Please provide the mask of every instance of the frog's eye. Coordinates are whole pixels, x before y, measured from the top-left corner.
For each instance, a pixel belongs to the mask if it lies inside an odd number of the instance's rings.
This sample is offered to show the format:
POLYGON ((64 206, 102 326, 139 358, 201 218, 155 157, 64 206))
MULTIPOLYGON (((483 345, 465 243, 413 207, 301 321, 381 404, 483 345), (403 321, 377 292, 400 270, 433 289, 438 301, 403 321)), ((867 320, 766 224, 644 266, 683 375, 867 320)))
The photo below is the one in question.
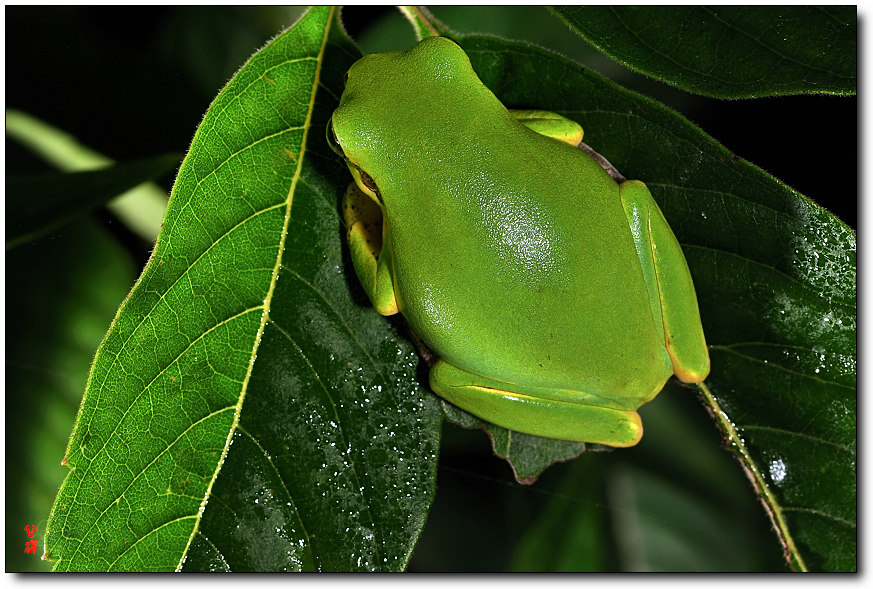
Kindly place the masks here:
POLYGON ((379 202, 383 202, 377 185, 375 181, 363 170, 356 166, 356 170, 357 169, 360 175, 360 180, 364 187, 370 191, 376 197, 379 202))

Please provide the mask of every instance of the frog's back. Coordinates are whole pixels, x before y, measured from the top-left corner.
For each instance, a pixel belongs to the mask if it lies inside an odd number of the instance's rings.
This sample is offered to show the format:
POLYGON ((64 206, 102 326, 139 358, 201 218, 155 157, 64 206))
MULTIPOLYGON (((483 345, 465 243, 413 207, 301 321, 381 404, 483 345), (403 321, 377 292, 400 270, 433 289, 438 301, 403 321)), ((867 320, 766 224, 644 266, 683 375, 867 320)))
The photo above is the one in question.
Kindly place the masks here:
POLYGON ((506 151, 483 151, 474 165, 478 173, 453 182, 444 178, 423 179, 419 202, 427 203, 416 222, 397 225, 389 218, 395 265, 396 291, 402 310, 418 333, 442 358, 459 368, 498 380, 538 386, 628 398, 629 406, 656 393, 672 372, 662 329, 654 324, 640 266, 616 184, 595 161, 577 149, 522 129, 505 140, 506 151))

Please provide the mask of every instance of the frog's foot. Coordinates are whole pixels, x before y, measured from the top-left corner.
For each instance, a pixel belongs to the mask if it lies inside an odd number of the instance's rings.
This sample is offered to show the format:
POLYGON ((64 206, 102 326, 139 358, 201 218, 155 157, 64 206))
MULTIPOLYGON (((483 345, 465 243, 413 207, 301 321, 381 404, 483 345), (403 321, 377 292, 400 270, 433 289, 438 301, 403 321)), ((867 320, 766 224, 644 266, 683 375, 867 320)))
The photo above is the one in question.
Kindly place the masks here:
POLYGON ((525 386, 523 392, 512 392, 504 389, 512 385, 472 374, 454 367, 442 360, 438 360, 430 370, 430 386, 435 392, 448 401, 484 420, 509 429, 533 435, 566 440, 601 444, 618 447, 629 447, 638 443, 642 435, 642 424, 638 412, 560 400, 554 397, 568 398, 566 391, 541 391, 544 395, 540 396, 534 388, 525 386))
POLYGON ((540 134, 569 144, 577 147, 583 139, 583 129, 578 123, 550 111, 534 110, 510 110, 510 114, 518 121, 530 129, 540 134))

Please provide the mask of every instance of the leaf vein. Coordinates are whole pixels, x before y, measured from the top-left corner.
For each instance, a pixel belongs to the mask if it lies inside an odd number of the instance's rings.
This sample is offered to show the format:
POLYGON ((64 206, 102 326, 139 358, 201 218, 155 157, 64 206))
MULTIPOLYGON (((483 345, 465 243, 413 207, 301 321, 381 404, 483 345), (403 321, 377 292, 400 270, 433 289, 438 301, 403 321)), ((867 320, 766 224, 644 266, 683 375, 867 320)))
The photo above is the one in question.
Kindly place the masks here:
MULTIPOLYGON (((143 386, 134 399, 129 403, 128 407, 119 419, 112 431, 108 435, 102 446, 93 455, 83 473, 82 480, 86 479, 97 458, 103 451, 121 426, 125 419, 141 396, 147 392, 152 384, 171 366, 199 341, 208 334, 212 332, 219 327, 226 324, 235 319, 263 307, 256 307, 242 311, 220 322, 201 333, 198 337, 191 341, 188 346, 179 353, 160 370, 155 375, 149 383, 143 386)), ((73 501, 77 499, 81 484, 77 488, 73 501)))
MULTIPOLYGON (((331 405, 336 422, 339 426, 339 435, 344 447, 348 448, 349 444, 343 431, 342 421, 339 416, 336 408, 336 404, 330 390, 324 383, 303 350, 291 336, 288 332, 283 329, 273 320, 274 326, 288 341, 297 351, 306 363, 309 369, 324 392, 331 405)), ((355 483, 355 489, 363 489, 364 487, 358 474, 356 463, 349 455, 349 464, 355 483)), ((371 524, 375 523, 370 507, 370 503, 364 499, 364 507, 371 524)), ((378 558, 379 550, 376 544, 374 535, 372 539, 372 544, 374 551, 378 558)))
MULTIPOLYGON (((743 256, 737 253, 722 249, 696 244, 686 243, 681 244, 683 249, 697 249, 731 256, 743 261, 775 272, 805 291, 818 296, 820 291, 817 290, 797 277, 791 276, 772 265, 743 256)), ((852 315, 856 314, 856 305, 833 298, 828 301, 831 306, 837 306, 842 308, 852 315)))
MULTIPOLYGON (((383 383, 387 383, 387 379, 380 369, 374 358, 370 355, 369 351, 358 338, 356 333, 346 321, 342 314, 337 310, 328 298, 311 283, 298 273, 286 266, 282 266, 283 270, 306 286, 322 300, 333 313, 350 337, 357 345, 381 379, 383 383)), ((396 402, 396 398, 392 396, 395 401, 395 407, 400 407, 396 402)))
POLYGON ((800 432, 792 431, 771 426, 750 424, 738 425, 742 430, 749 430, 762 431, 786 435, 787 436, 802 438, 818 443, 827 445, 843 451, 852 456, 857 455, 851 447, 816 436, 800 432))
POLYGON ((827 385, 832 385, 854 391, 855 387, 847 385, 834 381, 824 379, 813 375, 800 372, 773 362, 766 362, 760 358, 748 355, 733 349, 735 346, 746 345, 767 345, 780 348, 789 347, 800 350, 813 352, 812 348, 808 348, 801 346, 781 346, 780 344, 761 342, 741 342, 743 343, 725 344, 718 344, 710 346, 711 349, 722 350, 753 362, 766 365, 787 373, 792 374, 827 385))
MULTIPOLYGON (((83 539, 88 537, 90 533, 107 512, 115 505, 134 484, 157 460, 163 456, 188 433, 193 430, 196 426, 234 407, 235 406, 228 406, 212 412, 204 416, 187 427, 178 434, 175 439, 157 454, 135 475, 121 492, 112 499, 92 523, 82 536, 83 539)), ((78 554, 82 554, 79 548, 81 546, 81 542, 71 557, 72 558, 78 554)))
MULTIPOLYGON (((229 229, 215 240, 188 265, 182 273, 177 277, 166 287, 152 306, 143 316, 121 345, 119 349, 125 349, 128 342, 132 339, 158 306, 183 278, 185 278, 195 265, 225 238, 229 236, 232 232, 241 227, 246 223, 260 215, 285 205, 281 203, 254 212, 229 229)), ((112 364, 105 370, 103 382, 94 388, 101 390, 119 355, 115 353, 112 364)))
POLYGON ((300 516, 300 512, 297 508, 296 503, 278 468, 275 464, 271 456, 255 437, 245 429, 242 425, 238 425, 237 430, 246 435, 262 453, 265 458, 270 465, 280 481, 288 499, 297 515, 297 518, 300 523, 303 533, 306 539, 307 547, 314 562, 315 558, 312 554, 311 539, 305 525, 300 516))
POLYGON ((274 133, 266 135, 255 140, 229 155, 201 178, 196 180, 195 184, 191 191, 192 197, 199 189, 201 184, 221 169, 226 164, 241 154, 246 152, 263 142, 293 131, 304 129, 304 127, 289 127, 274 133))
POLYGON ((819 516, 833 521, 853 529, 857 529, 857 523, 849 520, 844 519, 817 509, 801 507, 783 507, 783 511, 790 511, 802 513, 807 513, 819 516))
MULTIPOLYGON (((259 348, 268 319, 273 297, 282 263, 295 192, 302 173, 303 163, 307 156, 307 143, 315 102, 315 97, 322 73, 324 54, 328 44, 329 33, 337 8, 330 6, 325 14, 325 24, 316 59, 316 67, 312 80, 308 108, 303 126, 303 133, 295 171, 290 183, 287 196, 284 202, 285 212, 283 224, 268 290, 264 300, 265 308, 251 352, 248 371, 241 387, 239 398, 234 410, 233 420, 219 461, 204 497, 191 535, 177 566, 178 571, 185 559, 193 539, 199 530, 199 526, 214 484, 220 472, 222 463, 226 458, 234 433, 239 425, 240 415, 259 348)), ((315 13, 316 8, 310 8, 301 20, 315 13)))
POLYGON ((118 562, 121 558, 131 550, 132 550, 142 541, 149 537, 151 534, 156 533, 162 529, 174 523, 188 519, 192 519, 196 516, 190 515, 192 516, 184 516, 165 522, 156 528, 150 531, 141 537, 139 538, 119 554, 117 558, 109 564, 108 570, 111 571, 113 565, 118 562))

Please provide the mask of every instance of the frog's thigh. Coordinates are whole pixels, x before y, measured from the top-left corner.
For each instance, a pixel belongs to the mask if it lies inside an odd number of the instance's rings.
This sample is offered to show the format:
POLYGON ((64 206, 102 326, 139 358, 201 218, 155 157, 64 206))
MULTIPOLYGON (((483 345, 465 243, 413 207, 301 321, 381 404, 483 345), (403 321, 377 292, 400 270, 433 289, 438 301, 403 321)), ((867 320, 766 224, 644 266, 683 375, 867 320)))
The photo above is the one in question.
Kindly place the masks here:
POLYGON ((430 370, 430 387, 439 395, 453 404, 487 421, 512 430, 547 437, 574 441, 598 443, 618 447, 634 446, 642 437, 642 423, 637 412, 539 398, 503 390, 506 384, 469 373, 454 367, 442 360, 438 360, 430 370))
POLYGON ((696 296, 690 273, 683 253, 673 233, 644 183, 637 181, 625 181, 620 186, 620 195, 641 264, 648 291, 653 316, 657 325, 663 325, 666 347, 671 358, 675 375, 684 382, 701 382, 708 374, 710 366, 708 353, 700 320, 696 296))
POLYGON ((398 312, 390 269, 387 256, 382 256, 383 234, 383 226, 382 213, 379 205, 353 183, 348 187, 343 200, 344 216, 348 230, 347 235, 352 263, 364 289, 377 311, 383 315, 391 315, 398 312))
POLYGON ((510 114, 517 120, 532 130, 542 135, 565 142, 573 146, 578 146, 583 137, 583 129, 579 124, 556 113, 539 110, 509 110, 510 114))

